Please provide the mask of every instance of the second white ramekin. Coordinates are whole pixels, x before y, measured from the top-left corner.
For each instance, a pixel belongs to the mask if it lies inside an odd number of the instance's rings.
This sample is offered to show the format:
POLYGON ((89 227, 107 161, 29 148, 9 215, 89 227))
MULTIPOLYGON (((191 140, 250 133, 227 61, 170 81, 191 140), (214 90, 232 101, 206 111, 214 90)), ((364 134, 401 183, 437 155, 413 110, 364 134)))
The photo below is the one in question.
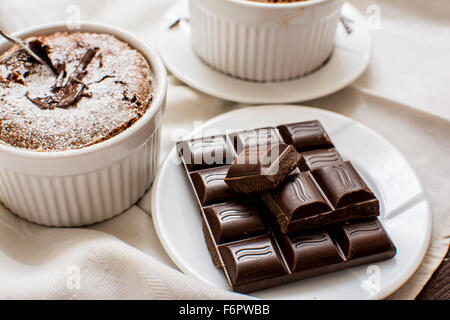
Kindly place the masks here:
POLYGON ((335 34, 340 15, 343 0, 313 0, 298 2, 274 4, 248 1, 244 0, 189 0, 193 47, 198 56, 205 62, 216 69, 232 76, 243 79, 263 82, 288 80, 300 77, 310 73, 322 66, 333 53, 335 34))
MULTIPOLYGON (((22 38, 41 35, 47 35, 57 32, 90 32, 111 34, 124 41, 144 55, 153 70, 153 97, 152 104, 142 118, 129 128, 116 136, 103 142, 82 149, 59 152, 36 152, 0 144, 0 201, 13 212, 19 216, 32 222, 48 226, 69 227, 88 225, 108 219, 126 210, 140 198, 150 186, 155 176, 159 161, 161 120, 166 101, 167 81, 166 70, 158 55, 144 43, 126 31, 100 24, 82 23, 80 30, 68 30, 64 22, 32 28, 14 35, 22 38)), ((0 44, 0 54, 12 45, 2 40, 0 44)))

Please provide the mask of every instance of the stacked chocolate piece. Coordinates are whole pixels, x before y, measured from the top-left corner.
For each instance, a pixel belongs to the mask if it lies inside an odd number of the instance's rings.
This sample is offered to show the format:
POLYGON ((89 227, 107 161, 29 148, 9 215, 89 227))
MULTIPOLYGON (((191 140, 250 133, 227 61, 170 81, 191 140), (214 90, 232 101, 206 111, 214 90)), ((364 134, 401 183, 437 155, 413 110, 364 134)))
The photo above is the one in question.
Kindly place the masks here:
POLYGON ((234 291, 247 293, 330 272, 390 258, 396 254, 395 247, 377 218, 379 214, 379 202, 350 162, 342 159, 322 125, 317 121, 305 122, 251 130, 179 142, 177 148, 197 199, 204 224, 203 230, 207 245, 215 265, 223 269, 227 279, 234 291))

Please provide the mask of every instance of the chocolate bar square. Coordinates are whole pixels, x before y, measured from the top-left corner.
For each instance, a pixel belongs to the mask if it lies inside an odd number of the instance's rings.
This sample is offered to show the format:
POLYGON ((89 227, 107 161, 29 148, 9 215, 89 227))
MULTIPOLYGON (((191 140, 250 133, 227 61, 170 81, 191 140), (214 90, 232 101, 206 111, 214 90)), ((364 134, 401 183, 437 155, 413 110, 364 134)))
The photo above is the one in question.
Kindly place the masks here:
POLYGON ((390 239, 385 236, 385 232, 379 221, 376 219, 362 219, 360 220, 346 221, 337 224, 330 229, 333 236, 339 244, 346 260, 350 260, 360 258, 369 255, 373 252, 380 252, 392 250, 392 243, 390 239))
POLYGON ((225 245, 218 247, 227 271, 233 285, 235 286, 247 283, 283 275, 288 273, 270 236, 266 235, 261 237, 225 245))
POLYGON ((210 227, 216 243, 219 244, 229 242, 263 234, 268 232, 263 222, 262 209, 250 201, 240 200, 236 200, 236 201, 209 206, 204 208, 205 215, 210 227))
POLYGON ((249 147, 258 146, 265 146, 277 144, 282 143, 283 141, 276 128, 269 127, 265 128, 253 129, 230 134, 229 136, 235 149, 237 154, 239 154, 249 147))
POLYGON ((202 205, 225 202, 236 198, 238 195, 230 190, 228 186, 224 180, 227 174, 229 166, 223 166, 225 167, 220 167, 196 171, 190 174, 192 182, 196 191, 199 200, 202 205))
POLYGON ((349 205, 366 202, 376 198, 356 171, 350 162, 346 161, 335 165, 318 168, 313 174, 316 180, 323 190, 334 207, 335 208, 341 208, 349 205))
POLYGON ((343 162, 343 160, 340 155, 334 147, 329 149, 317 149, 309 151, 301 152, 301 159, 299 167, 303 171, 314 171, 319 168, 333 165, 337 165, 343 162))
POLYGON ((293 145, 299 152, 304 151, 321 148, 333 148, 334 146, 330 138, 325 130, 319 121, 309 121, 305 122, 283 125, 279 126, 278 128, 282 137, 286 143, 293 145))
POLYGON ((340 253, 339 249, 332 239, 330 235, 326 229, 320 229, 289 235, 280 234, 277 239, 284 256, 292 272, 296 272, 325 266, 343 262, 344 260, 340 253))
POLYGON ((219 136, 206 137, 190 140, 182 141, 177 144, 177 148, 180 155, 183 159, 186 166, 189 171, 197 170, 220 166, 229 164, 234 160, 235 156, 234 149, 228 139, 224 134, 219 136))
POLYGON ((265 203, 276 216, 279 221, 292 220, 309 217, 323 213, 332 211, 332 208, 320 189, 309 172, 302 172, 296 175, 291 175, 284 181, 280 187, 274 190, 262 192, 261 196, 265 203))

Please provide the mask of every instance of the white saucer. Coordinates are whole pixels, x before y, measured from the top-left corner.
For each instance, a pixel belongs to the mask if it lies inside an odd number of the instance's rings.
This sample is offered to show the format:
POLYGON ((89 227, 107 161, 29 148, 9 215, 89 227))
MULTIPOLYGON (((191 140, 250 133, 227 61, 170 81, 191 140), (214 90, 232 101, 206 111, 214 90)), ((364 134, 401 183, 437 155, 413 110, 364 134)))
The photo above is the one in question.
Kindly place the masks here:
MULTIPOLYGON (((377 196, 381 204, 381 214, 380 219, 397 248, 397 255, 392 259, 369 266, 362 266, 317 277, 254 293, 255 297, 271 299, 382 299, 394 292, 412 275, 425 255, 431 236, 431 213, 423 188, 408 163, 392 145, 372 130, 344 116, 315 108, 288 106, 263 106, 243 109, 225 114, 211 120, 188 136, 200 136, 205 129, 214 129, 224 132, 228 129, 247 129, 317 119, 321 121, 344 158, 350 160, 377 196)), ((166 251, 174 262, 183 272, 219 288, 230 290, 222 271, 213 265, 202 233, 201 216, 190 185, 176 154, 174 148, 162 166, 153 187, 152 200, 152 215, 158 235, 166 251)))
POLYGON ((369 64, 371 48, 371 38, 363 15, 347 2, 343 8, 343 15, 353 21, 351 25, 353 32, 349 35, 340 22, 336 36, 336 46, 334 54, 326 65, 314 73, 296 80, 280 82, 260 83, 241 80, 226 75, 206 65, 197 57, 192 48, 189 22, 183 19, 176 27, 168 28, 180 18, 189 18, 188 0, 182 0, 173 5, 163 18, 158 33, 158 45, 160 54, 171 73, 190 86, 209 95, 223 99, 242 103, 257 104, 282 103, 290 103, 310 100, 331 94, 349 85, 363 73, 369 64))

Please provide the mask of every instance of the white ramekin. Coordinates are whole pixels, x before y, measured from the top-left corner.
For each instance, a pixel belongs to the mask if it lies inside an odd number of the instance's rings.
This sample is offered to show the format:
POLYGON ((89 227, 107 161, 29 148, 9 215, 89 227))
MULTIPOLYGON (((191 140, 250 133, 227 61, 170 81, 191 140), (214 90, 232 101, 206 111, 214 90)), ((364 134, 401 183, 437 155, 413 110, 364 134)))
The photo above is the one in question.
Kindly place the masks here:
MULTIPOLYGON (((143 54, 149 62, 154 75, 153 86, 154 90, 152 103, 146 114, 132 126, 113 138, 86 148, 61 152, 36 152, 0 144, 0 201, 13 212, 24 219, 47 226, 80 226, 96 223, 112 217, 124 211, 136 202, 150 186, 156 174, 160 147, 160 131, 162 114, 165 108, 167 85, 167 77, 165 67, 157 54, 141 41, 126 31, 102 24, 82 23, 80 29, 68 30, 64 22, 32 28, 14 35, 22 38, 40 35, 48 35, 58 31, 75 32, 90 32, 111 34, 126 42, 143 54)), ((10 48, 11 43, 0 41, 0 53, 10 48)))
POLYGON ((300 2, 276 4, 256 2, 244 0, 190 0, 190 16, 193 47, 198 56, 210 66, 231 76, 247 80, 264 82, 289 80, 303 76, 314 71, 322 66, 333 53, 335 34, 340 15, 343 0, 312 0, 300 2))

